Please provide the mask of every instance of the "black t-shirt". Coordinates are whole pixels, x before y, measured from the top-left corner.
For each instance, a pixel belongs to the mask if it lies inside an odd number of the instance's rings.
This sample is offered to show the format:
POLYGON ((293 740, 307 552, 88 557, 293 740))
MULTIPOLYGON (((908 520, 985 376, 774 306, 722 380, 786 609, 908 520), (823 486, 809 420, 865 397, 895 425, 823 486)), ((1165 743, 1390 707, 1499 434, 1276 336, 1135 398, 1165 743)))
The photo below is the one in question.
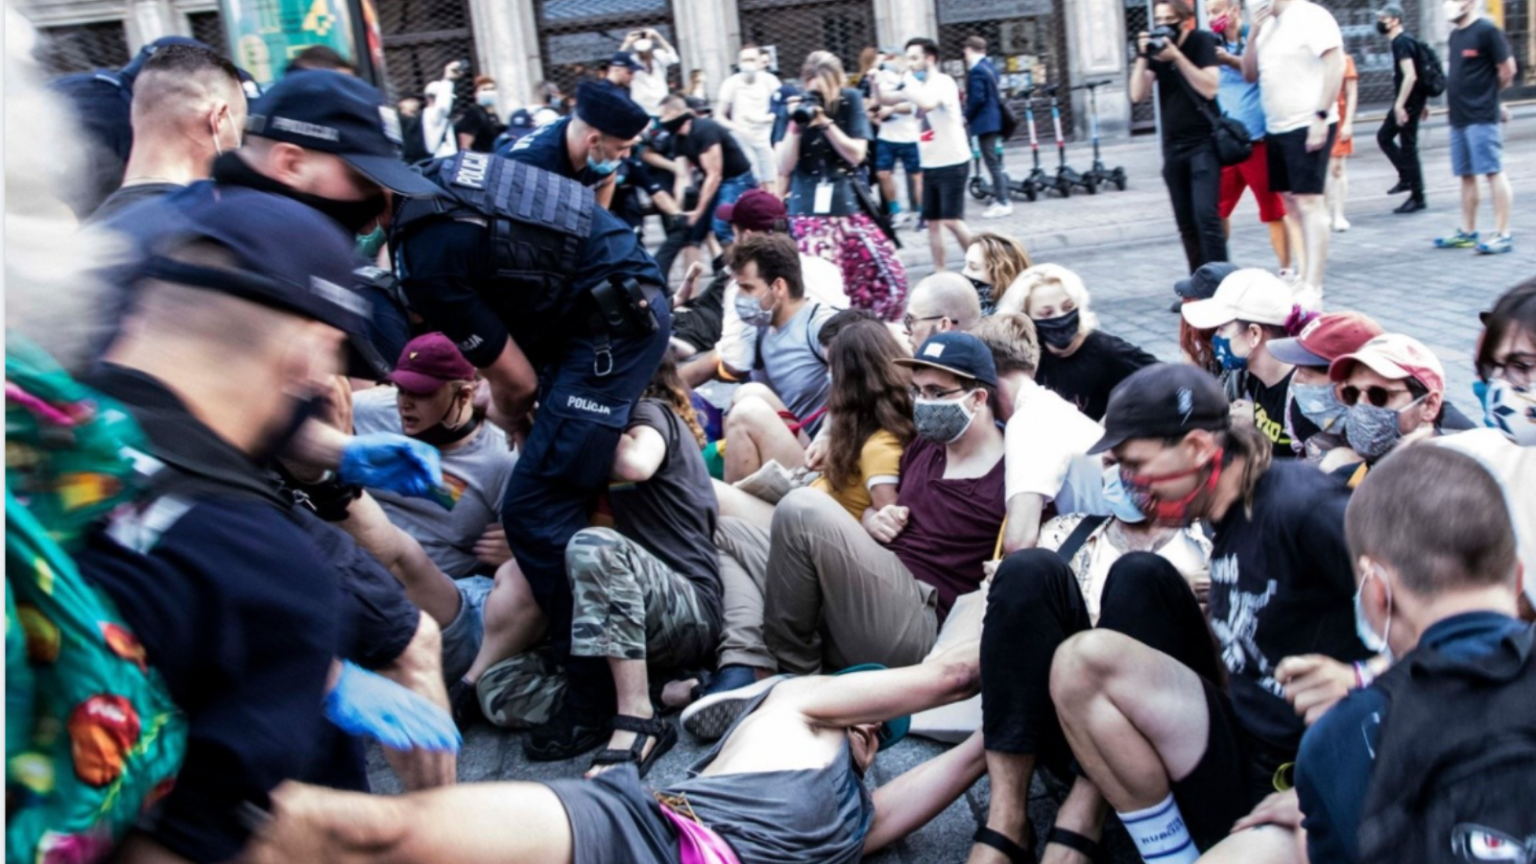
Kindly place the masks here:
POLYGON ((701 155, 717 144, 721 147, 722 179, 734 178, 751 172, 751 164, 729 130, 715 121, 707 118, 695 117, 691 122, 687 135, 676 136, 676 146, 678 154, 686 157, 692 165, 702 171, 701 155))
POLYGON ((1152 355, 1118 337, 1096 330, 1088 335, 1076 352, 1067 357, 1060 357, 1042 347, 1036 378, 1038 383, 1072 403, 1083 413, 1097 422, 1104 417, 1110 392, 1123 380, 1138 369, 1159 362, 1152 355))
MULTIPOLYGON (((786 204, 789 214, 795 216, 823 215, 828 216, 845 216, 862 212, 852 186, 854 181, 852 173, 858 166, 849 164, 834 149, 821 128, 802 129, 798 160, 791 175, 790 196, 786 204), (825 180, 834 183, 830 206, 824 213, 817 214, 814 210, 816 187, 825 180)), ((851 88, 844 88, 837 106, 832 113, 833 123, 847 136, 856 140, 870 140, 874 138, 874 131, 866 110, 863 95, 851 88)))
MULTIPOLYGON (((1148 65, 1156 77, 1159 102, 1165 147, 1181 147, 1209 140, 1214 132, 1209 116, 1219 113, 1213 100, 1205 100, 1206 106, 1200 105, 1191 85, 1184 77, 1175 64, 1152 60, 1148 65)), ((1197 29, 1190 32, 1178 49, 1198 68, 1204 69, 1218 66, 1216 50, 1220 43, 1219 37, 1209 31, 1197 29)))
POLYGON ((640 228, 643 224, 645 213, 639 194, 641 190, 653 197, 660 192, 670 192, 670 187, 637 156, 633 155, 622 160, 615 174, 615 191, 609 210, 631 227, 640 228))
POLYGON ((1294 373, 1294 369, 1273 386, 1267 386, 1255 375, 1250 372, 1246 375, 1245 392, 1254 405, 1254 423, 1272 444, 1275 458, 1291 458, 1299 455, 1293 445, 1294 440, 1305 441, 1322 430, 1297 410, 1291 414, 1292 422, 1291 430, 1287 431, 1285 420, 1287 407, 1290 401, 1290 386, 1294 373), (1298 437, 1293 439, 1291 432, 1298 437))
MULTIPOLYGON (((1417 67, 1417 42, 1409 33, 1403 32, 1391 41, 1390 45, 1392 57, 1393 75, 1393 100, 1401 90, 1403 79, 1401 64, 1402 60, 1408 60, 1413 63, 1416 73, 1420 74, 1417 67)), ((1423 89, 1421 84, 1416 84, 1409 100, 1410 104, 1421 99, 1423 89)))
POLYGON ((468 148, 472 151, 488 153, 493 151, 495 141, 503 127, 487 109, 478 104, 470 106, 454 127, 458 134, 468 134, 474 136, 468 148))
POLYGON ((1355 634, 1353 610, 1354 572, 1344 533, 1344 514, 1351 492, 1344 484, 1307 463, 1276 461, 1258 481, 1250 514, 1242 501, 1235 502, 1221 521, 1215 523, 1210 575, 1209 618, 1230 677, 1230 694, 1239 720, 1246 731, 1275 750, 1294 754, 1305 728, 1274 676, 1276 666, 1286 657, 1316 652, 1347 663, 1370 656, 1355 634))
POLYGON ((658 432, 666 442, 666 456, 655 474, 645 482, 610 488, 609 497, 617 532, 636 542, 694 584, 712 621, 719 622, 722 609, 719 563, 713 540, 718 520, 718 504, 700 447, 685 423, 665 402, 648 398, 635 403, 627 428, 646 426, 658 432))
POLYGON ((138 203, 148 200, 154 200, 185 188, 182 184, 163 182, 154 182, 121 187, 105 199, 89 217, 84 220, 84 224, 92 224, 104 221, 138 203))
POLYGON ((1500 122, 1498 66, 1511 57, 1509 45, 1504 33, 1488 19, 1479 18, 1465 27, 1451 30, 1448 48, 1448 80, 1446 93, 1450 125, 1457 127, 1500 122))

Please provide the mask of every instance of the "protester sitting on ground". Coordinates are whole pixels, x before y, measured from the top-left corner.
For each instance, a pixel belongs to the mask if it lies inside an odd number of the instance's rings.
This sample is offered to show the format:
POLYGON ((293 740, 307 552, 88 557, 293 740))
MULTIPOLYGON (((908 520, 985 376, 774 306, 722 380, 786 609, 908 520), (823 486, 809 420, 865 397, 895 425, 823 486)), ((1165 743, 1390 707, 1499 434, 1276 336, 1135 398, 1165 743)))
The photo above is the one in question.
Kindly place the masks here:
MULTIPOLYGON (((1290 388, 1290 402, 1285 419, 1288 433, 1298 454, 1309 462, 1319 463, 1335 449, 1347 446, 1343 422, 1349 409, 1339 401, 1334 384, 1328 377, 1328 368, 1334 360, 1358 350, 1384 330, 1372 319, 1355 311, 1323 314, 1309 322, 1297 336, 1267 342, 1267 351, 1277 360, 1295 367, 1290 388), (1304 439, 1294 431, 1302 418, 1320 431, 1304 439)), ((1347 462, 1358 462, 1360 457, 1354 456, 1347 462)))
POLYGON ((1275 358, 1268 350, 1269 342, 1298 334, 1310 318, 1293 302, 1291 288, 1269 271, 1248 267, 1225 278, 1211 299, 1189 302, 1181 308, 1183 319, 1193 328, 1213 331, 1213 354, 1225 371, 1241 375, 1228 384, 1228 394, 1239 394, 1231 404, 1234 415, 1242 422, 1252 422, 1272 443, 1274 458, 1292 458, 1299 454, 1294 442, 1307 440, 1319 431, 1308 418, 1287 418, 1294 367, 1275 358))
MULTIPOLYGON (((1142 858, 1186 863, 1227 835, 1229 828, 1275 786, 1276 771, 1294 759, 1304 726, 1297 709, 1278 693, 1299 694, 1314 689, 1314 675, 1330 681, 1341 664, 1307 664, 1301 672, 1285 668, 1281 660, 1298 655, 1318 655, 1347 663, 1368 656, 1353 630, 1351 566, 1343 535, 1343 514, 1350 490, 1308 465, 1272 461, 1273 446, 1255 427, 1234 423, 1221 388, 1207 373, 1188 365, 1160 365, 1139 371, 1117 388, 1104 421, 1106 434, 1094 449, 1113 453, 1133 503, 1157 523, 1181 526, 1206 518, 1214 530, 1208 612, 1229 683, 1224 693, 1219 668, 1102 627, 1070 637, 1055 654, 1050 677, 1051 698, 1077 764, 1128 828, 1142 858)), ((1157 590, 1155 582, 1135 581, 1125 587, 1134 594, 1157 590)), ((1145 610, 1146 595, 1125 607, 1145 610)), ((1158 619, 1138 611, 1138 626, 1158 619)))
POLYGON ((1080 277, 1060 265, 1040 264, 1026 270, 1016 283, 1024 286, 1018 296, 1019 308, 1013 306, 1014 291, 1008 292, 997 311, 1021 311, 1033 319, 1042 350, 1036 381, 1075 405, 1084 414, 1096 421, 1103 417, 1110 392, 1125 378, 1138 369, 1157 362, 1155 358, 1137 346, 1099 330, 1097 316, 1091 311, 1089 294, 1080 277))
POLYGON ((1351 489, 1357 486, 1374 464, 1394 450, 1439 434, 1438 425, 1444 407, 1444 372, 1440 361, 1421 342, 1401 334, 1385 334, 1374 337, 1358 350, 1335 359, 1329 368, 1329 378, 1335 386, 1338 402, 1346 411, 1343 421, 1347 452, 1359 456, 1360 463, 1339 462, 1331 452, 1322 466, 1325 471, 1346 479, 1351 489))
POLYGON ((1096 861, 1105 813, 1103 798, 1087 778, 1073 774, 1072 753, 1057 717, 1049 687, 1051 659, 1067 637, 1098 627, 1122 633, 1171 656, 1209 680, 1222 680, 1203 612, 1205 592, 1209 587, 1210 542, 1198 527, 1161 524, 1145 516, 1129 498, 1116 465, 1104 472, 1104 498, 1111 515, 1058 517, 1042 528, 1039 547, 1009 555, 993 577, 982 634, 983 727, 991 793, 987 823, 976 834, 971 862, 1034 860, 1037 830, 1027 819, 1028 795, 1034 772, 1043 767, 1071 788, 1044 843, 1061 845, 1096 861))
POLYGON ((444 483, 451 502, 403 497, 381 489, 372 493, 392 521, 419 542, 438 569, 456 579, 478 573, 488 575, 511 557, 500 522, 500 505, 517 459, 502 430, 476 416, 473 405, 477 372, 445 335, 430 332, 407 343, 387 381, 396 386, 366 389, 354 394, 352 416, 355 433, 389 432, 406 435, 433 446, 440 452, 444 483))
POLYGON ((912 290, 902 322, 913 353, 934 334, 954 331, 969 332, 982 318, 980 302, 977 292, 964 276, 951 272, 937 272, 925 278, 912 290))
POLYGON ((1103 429, 1059 396, 1037 384, 1034 379, 1041 353, 1032 320, 1020 313, 1000 313, 984 320, 971 332, 989 348, 998 373, 999 417, 1005 421, 1007 526, 1003 540, 1004 553, 1034 546, 1047 510, 1062 487, 1073 459, 1083 456, 1102 437, 1103 429))
POLYGON ((1295 776, 1310 862, 1445 860, 1446 849, 1513 848, 1536 831, 1529 804, 1536 791, 1536 778, 1527 770, 1499 770, 1498 743, 1518 734, 1529 742, 1529 712, 1536 689, 1536 670, 1531 661, 1532 628, 1517 617, 1523 578, 1509 510, 1497 483, 1470 457, 1433 447, 1412 447, 1383 460, 1357 488, 1346 512, 1346 530, 1358 580, 1357 621, 1362 632, 1398 661, 1372 682, 1368 672, 1361 676, 1362 687, 1326 712, 1304 736, 1295 776), (1444 773, 1453 764, 1462 774, 1459 782, 1444 773))
MULTIPOLYGON (((983 232, 975 235, 967 250, 961 275, 970 281, 976 290, 984 317, 993 314, 1019 275, 1032 266, 1027 252, 1022 244, 1014 238, 990 232, 983 232)), ((1011 303, 1022 309, 1022 297, 1009 297, 1011 303)))
POLYGON ((306 860, 372 860, 381 856, 406 864, 475 864, 599 860, 614 856, 644 864, 696 859, 761 864, 789 861, 852 862, 886 847, 927 823, 974 783, 983 773, 979 735, 869 793, 864 785, 879 749, 898 738, 909 714, 966 698, 976 692, 977 667, 974 641, 959 655, 903 669, 866 671, 835 678, 811 677, 774 682, 749 700, 729 737, 700 760, 693 777, 657 791, 645 789, 628 766, 587 781, 471 784, 440 792, 393 797, 351 795, 295 785, 278 796, 274 815, 253 858, 259 864, 306 860))
MULTIPOLYGON (((1190 302, 1212 298, 1223 279, 1241 268, 1229 262, 1212 262, 1202 266, 1189 276, 1175 282, 1176 297, 1170 309, 1173 314, 1180 314, 1179 341, 1182 358, 1222 379, 1224 386, 1230 384, 1229 376, 1216 358, 1212 344, 1214 330, 1192 328, 1181 314, 1183 305, 1190 302)), ((1236 398, 1236 394, 1229 392, 1229 398, 1236 398)))
POLYGON ((822 464, 822 475, 811 486, 833 497, 852 517, 861 519, 867 509, 879 510, 896 503, 902 454, 915 435, 912 417, 911 374, 895 362, 907 355, 884 324, 875 320, 862 320, 840 329, 826 351, 833 384, 828 400, 827 452, 822 464))

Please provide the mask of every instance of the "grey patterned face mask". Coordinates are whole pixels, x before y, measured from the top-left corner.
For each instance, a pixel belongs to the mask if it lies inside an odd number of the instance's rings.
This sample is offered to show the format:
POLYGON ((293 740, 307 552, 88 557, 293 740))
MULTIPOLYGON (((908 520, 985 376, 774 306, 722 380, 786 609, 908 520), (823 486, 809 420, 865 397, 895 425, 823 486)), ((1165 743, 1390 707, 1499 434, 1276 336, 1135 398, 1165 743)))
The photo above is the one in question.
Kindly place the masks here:
POLYGON ((974 412, 968 411, 964 402, 971 396, 969 392, 957 399, 915 399, 913 405, 913 416, 916 433, 923 438, 947 445, 956 440, 966 432, 975 416, 974 412))
POLYGON ((1389 452, 1401 440, 1400 418, 1401 412, 1417 405, 1424 397, 1420 398, 1401 409, 1382 408, 1371 405, 1362 400, 1348 410, 1345 420, 1345 436, 1350 448, 1367 460, 1377 459, 1389 452))

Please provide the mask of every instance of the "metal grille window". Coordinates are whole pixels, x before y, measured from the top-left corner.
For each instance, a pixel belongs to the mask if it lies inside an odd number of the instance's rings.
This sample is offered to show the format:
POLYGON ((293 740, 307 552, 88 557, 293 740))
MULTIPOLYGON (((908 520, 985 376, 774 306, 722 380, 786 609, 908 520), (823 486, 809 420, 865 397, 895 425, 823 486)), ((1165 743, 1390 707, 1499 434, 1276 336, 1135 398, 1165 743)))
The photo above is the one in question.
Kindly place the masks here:
MULTIPOLYGON (((1139 32, 1150 31, 1152 17, 1150 4, 1145 0, 1125 0, 1125 32, 1132 41, 1139 32)), ((1157 128, 1157 110, 1152 98, 1132 105, 1130 126, 1132 134, 1147 133, 1155 133, 1157 128)), ((1134 65, 1135 59, 1134 43, 1129 41, 1125 49, 1127 60, 1127 74, 1134 65)))
POLYGON ((39 62, 49 74, 64 74, 102 68, 116 69, 126 64, 130 58, 123 22, 118 20, 56 27, 40 28, 42 36, 34 53, 39 62))
POLYGON ((226 37, 221 14, 217 11, 189 13, 187 17, 192 37, 222 52, 228 53, 229 47, 226 43, 226 37))
MULTIPOLYGON (((1532 0, 1504 0, 1502 7, 1502 26, 1508 38, 1512 53, 1517 62, 1517 73, 1511 89, 1503 92, 1502 97, 1505 101, 1515 98, 1527 98, 1536 93, 1536 66, 1532 66, 1536 58, 1536 27, 1532 26, 1532 0)), ((1495 23, 1499 23, 1498 16, 1494 16, 1495 23)))
MULTIPOLYGON (((1335 17, 1343 34, 1345 51, 1354 59, 1359 76, 1358 89, 1358 113, 1383 111, 1391 106, 1395 99, 1392 56, 1389 41, 1376 31, 1377 12, 1381 4, 1378 0, 1327 0, 1323 4, 1335 17)), ((1420 20, 1420 0, 1404 0, 1405 27, 1415 36, 1419 36, 1417 24, 1420 20)))
POLYGON ((871 0, 738 0, 742 44, 755 44, 769 52, 776 62, 779 76, 784 79, 798 79, 805 57, 813 51, 828 50, 842 59, 845 71, 851 79, 859 70, 859 54, 866 46, 875 46, 877 40, 873 7, 871 0))
MULTIPOLYGON (((1066 48, 1065 15, 1062 0, 936 0, 940 27, 938 38, 944 70, 956 78, 964 90, 965 72, 961 43, 969 36, 977 35, 987 39, 987 50, 1003 77, 1003 86, 1017 115, 1023 118, 1024 92, 1050 85, 1058 86, 1063 133, 1070 137, 1074 129, 1066 48)), ((1035 94, 1035 114, 1041 140, 1049 140, 1052 134, 1049 101, 1042 92, 1035 94)))
MULTIPOLYGON (((378 0, 377 8, 389 86, 394 98, 421 94, 428 83, 441 79, 448 63, 464 60, 474 67, 474 45, 470 14, 466 0, 378 0)), ((456 89, 457 102, 464 105, 472 95, 472 73, 461 78, 456 89)))
MULTIPOLYGON (((677 39, 669 0, 540 0, 537 8, 544 69, 546 80, 558 86, 564 94, 571 95, 581 80, 598 76, 600 67, 620 48, 627 34, 641 28, 655 29, 676 49, 677 39)), ((681 86, 680 64, 674 64, 668 71, 669 84, 675 89, 681 86)))

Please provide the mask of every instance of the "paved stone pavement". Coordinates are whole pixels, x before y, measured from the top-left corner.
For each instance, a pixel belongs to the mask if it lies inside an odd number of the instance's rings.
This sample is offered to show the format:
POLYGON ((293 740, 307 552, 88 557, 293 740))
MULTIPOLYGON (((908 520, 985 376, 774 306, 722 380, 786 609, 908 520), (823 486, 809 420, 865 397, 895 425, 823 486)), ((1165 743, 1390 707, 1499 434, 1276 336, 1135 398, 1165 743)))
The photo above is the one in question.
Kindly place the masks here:
MULTIPOLYGON (((1430 211, 1407 217, 1389 213, 1397 201, 1382 194, 1396 179, 1373 143, 1374 124, 1361 124, 1357 155, 1351 162, 1351 232, 1333 235, 1326 299, 1329 308, 1354 308, 1374 316, 1390 330, 1402 330, 1426 342, 1446 364, 1451 398, 1471 416, 1479 416, 1470 393, 1470 356, 1479 327, 1476 315, 1504 290, 1536 272, 1536 236, 1526 245, 1520 231, 1536 219, 1527 179, 1536 176, 1536 107, 1516 109, 1504 155, 1516 188, 1516 252, 1494 257, 1432 249, 1430 239, 1458 227, 1457 181, 1449 176, 1444 119, 1433 120, 1423 135, 1430 211)), ((1155 142, 1142 139, 1105 150, 1107 163, 1127 166, 1131 185, 1127 191, 1017 204, 1011 219, 971 222, 973 227, 1010 232, 1024 241, 1037 262, 1055 261, 1083 274, 1105 329, 1137 343, 1164 359, 1176 359, 1177 319, 1167 311, 1174 283, 1186 268, 1158 171, 1160 159, 1155 142)), ((880 864, 963 861, 978 818, 984 818, 989 788, 985 778, 924 829, 870 861, 880 864)), ((482 727, 469 731, 460 761, 461 781, 532 780, 579 776, 586 762, 528 763, 522 757, 519 737, 482 727)), ((1235 213, 1231 255, 1239 263, 1273 267, 1274 258, 1249 198, 1235 213)), ((879 758, 872 780, 880 785, 941 751, 938 744, 909 738, 879 758)), ((685 739, 655 767, 650 780, 661 785, 678 779, 703 749, 685 739)), ((909 231, 903 257, 915 277, 932 270, 925 236, 909 231)), ((1050 825, 1056 799, 1037 781, 1030 807, 1036 825, 1050 825)), ((379 792, 398 792, 398 784, 376 750, 370 756, 371 777, 379 792)), ((1115 861, 1137 860, 1119 826, 1110 829, 1115 861)), ((1012 150, 1007 157, 1011 166, 1027 165, 1027 150, 1012 150)), ((1086 163, 1087 147, 1079 145, 1068 156, 1080 168, 1086 163)), ((949 266, 959 268, 960 255, 951 247, 949 266)), ((1480 219, 1491 225, 1486 199, 1480 219)))

